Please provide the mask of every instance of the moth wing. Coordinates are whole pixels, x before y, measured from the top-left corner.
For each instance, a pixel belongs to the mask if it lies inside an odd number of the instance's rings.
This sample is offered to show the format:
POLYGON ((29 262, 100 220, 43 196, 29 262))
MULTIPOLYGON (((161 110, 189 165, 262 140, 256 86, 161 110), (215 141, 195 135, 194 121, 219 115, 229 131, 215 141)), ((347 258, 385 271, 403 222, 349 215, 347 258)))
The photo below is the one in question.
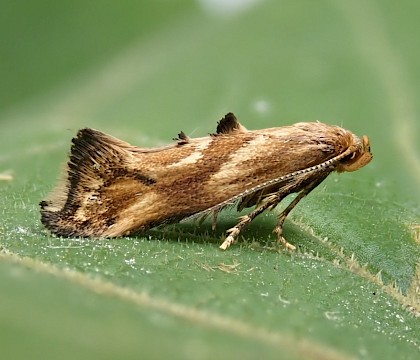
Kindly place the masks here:
POLYGON ((294 192, 299 192, 299 191, 305 183, 313 181, 313 178, 316 177, 325 179, 332 170, 333 169, 315 166, 309 171, 292 173, 259 185, 233 197, 205 210, 192 215, 183 219, 182 222, 192 219, 204 219, 212 213, 217 213, 228 207, 236 205, 237 211, 241 211, 246 208, 257 206, 268 197, 276 193, 278 196, 279 202, 287 196, 294 192))
POLYGON ((286 183, 286 180, 284 181, 279 180, 275 185, 269 186, 265 188, 258 187, 237 195, 210 208, 187 217, 181 220, 181 222, 191 220, 195 220, 199 219, 200 223, 206 219, 209 215, 216 212, 218 213, 223 210, 227 208, 237 206, 238 211, 242 211, 244 208, 251 207, 257 204, 267 196, 282 187, 282 184, 286 183))
POLYGON ((125 161, 129 156, 131 145, 99 131, 87 128, 79 131, 76 137, 72 140, 73 144, 71 150, 70 159, 64 172, 62 180, 53 192, 44 200, 40 202, 41 212, 41 222, 52 232, 58 235, 75 236, 84 236, 99 235, 113 223, 115 216, 116 208, 129 203, 139 198, 142 194, 146 193, 149 187, 155 183, 154 179, 139 171, 133 172, 125 161))

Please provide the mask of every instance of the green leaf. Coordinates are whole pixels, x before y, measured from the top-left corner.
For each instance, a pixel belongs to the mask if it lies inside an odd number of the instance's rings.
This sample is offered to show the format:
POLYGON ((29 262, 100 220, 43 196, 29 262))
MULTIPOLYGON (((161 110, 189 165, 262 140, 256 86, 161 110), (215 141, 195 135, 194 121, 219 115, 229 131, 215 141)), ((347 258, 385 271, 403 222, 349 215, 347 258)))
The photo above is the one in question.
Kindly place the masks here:
POLYGON ((418 45, 417 2, 407 0, 405 6, 384 2, 244 2, 241 8, 230 8, 203 0, 196 2, 89 2, 74 1, 72 5, 43 1, 33 5, 14 2, 0 8, 1 51, 0 174, 0 288, 0 347, 7 358, 238 358, 396 358, 417 359, 420 355, 420 192, 419 119, 417 71, 418 45), (284 236, 299 249, 295 252, 278 251, 272 231, 279 209, 258 218, 244 231, 242 241, 223 253, 218 247, 226 229, 236 223, 238 215, 232 211, 223 212, 215 232, 208 221, 201 225, 186 223, 148 232, 145 236, 108 240, 54 238, 40 225, 38 204, 53 187, 78 127, 94 127, 142 147, 166 144, 181 130, 193 138, 215 131, 216 122, 228 111, 234 111, 248 129, 282 126, 296 122, 317 120, 342 126, 371 139, 374 160, 358 172, 331 175, 293 210, 285 224, 284 236))

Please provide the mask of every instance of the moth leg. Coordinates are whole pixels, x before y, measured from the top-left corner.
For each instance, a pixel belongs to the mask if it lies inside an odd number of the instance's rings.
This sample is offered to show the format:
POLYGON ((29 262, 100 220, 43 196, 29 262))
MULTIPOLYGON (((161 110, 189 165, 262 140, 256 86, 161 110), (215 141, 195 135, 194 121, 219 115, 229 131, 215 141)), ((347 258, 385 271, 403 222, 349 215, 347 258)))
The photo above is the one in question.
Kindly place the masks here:
MULTIPOLYGON (((235 242, 242 229, 260 214, 270 208, 272 209, 287 196, 293 192, 295 188, 295 184, 292 184, 281 189, 277 192, 264 199, 262 204, 248 214, 242 217, 239 223, 235 226, 227 231, 228 235, 219 248, 225 250, 235 242)), ((278 234, 278 240, 282 245, 289 249, 294 250, 297 248, 286 241, 282 236, 282 226, 287 216, 300 200, 308 194, 326 178, 329 173, 319 174, 317 179, 311 182, 309 182, 293 201, 286 207, 281 214, 277 225, 274 231, 278 234)))
POLYGON ((276 194, 261 205, 248 214, 244 216, 242 216, 240 222, 235 226, 227 231, 228 235, 224 241, 219 248, 225 250, 233 244, 244 227, 251 222, 260 214, 269 208, 276 205, 283 197, 278 195, 280 194, 276 194))
POLYGON ((282 212, 279 217, 278 222, 274 230, 277 234, 279 242, 286 248, 290 250, 295 250, 296 248, 295 246, 287 242, 285 238, 282 235, 283 229, 283 225, 286 218, 290 212, 299 202, 303 198, 307 195, 324 180, 326 176, 317 179, 306 186, 296 197, 282 212))
POLYGON ((218 215, 220 210, 218 209, 217 209, 213 211, 212 228, 213 232, 215 230, 217 225, 217 221, 218 215))

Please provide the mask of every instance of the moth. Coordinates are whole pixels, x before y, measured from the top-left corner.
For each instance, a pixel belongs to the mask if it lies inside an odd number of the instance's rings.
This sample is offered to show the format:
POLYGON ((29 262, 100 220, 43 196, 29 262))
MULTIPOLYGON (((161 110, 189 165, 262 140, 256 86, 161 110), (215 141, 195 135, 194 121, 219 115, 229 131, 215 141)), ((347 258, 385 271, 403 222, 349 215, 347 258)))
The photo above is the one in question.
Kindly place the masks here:
POLYGON ((316 187, 333 171, 342 172, 358 170, 368 164, 372 158, 368 137, 359 138, 348 130, 318 122, 298 123, 293 125, 256 130, 247 130, 232 113, 228 113, 218 124, 215 133, 205 137, 191 138, 181 131, 173 144, 161 147, 151 148, 137 147, 94 129, 87 128, 81 129, 72 141, 70 157, 63 179, 49 197, 40 203, 42 224, 54 234, 64 236, 110 238, 136 234, 161 225, 213 215, 213 225, 216 224, 218 213, 227 206, 236 205, 238 211, 248 208, 253 208, 247 215, 240 217, 238 223, 227 231, 227 235, 220 248, 225 250, 236 241, 243 228, 266 210, 274 209, 284 198, 293 193, 298 194, 281 212, 275 229, 279 242, 289 249, 296 249, 283 238, 282 231, 285 219, 298 202, 316 187))

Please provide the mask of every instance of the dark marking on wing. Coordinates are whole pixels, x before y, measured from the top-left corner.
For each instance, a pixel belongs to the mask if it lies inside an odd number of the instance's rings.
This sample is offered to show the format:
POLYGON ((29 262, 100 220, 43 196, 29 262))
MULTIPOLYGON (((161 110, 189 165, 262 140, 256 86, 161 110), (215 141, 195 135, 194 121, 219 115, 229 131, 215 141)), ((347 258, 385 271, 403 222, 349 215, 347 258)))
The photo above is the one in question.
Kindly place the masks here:
POLYGON ((178 137, 177 138, 173 138, 173 140, 177 141, 177 145, 184 145, 189 143, 190 141, 190 137, 186 135, 182 130, 178 135, 178 137))
POLYGON ((216 132, 217 133, 213 135, 228 134, 232 134, 239 131, 240 132, 247 132, 246 128, 242 125, 241 125, 234 114, 230 112, 224 116, 224 118, 219 121, 217 127, 216 132))

